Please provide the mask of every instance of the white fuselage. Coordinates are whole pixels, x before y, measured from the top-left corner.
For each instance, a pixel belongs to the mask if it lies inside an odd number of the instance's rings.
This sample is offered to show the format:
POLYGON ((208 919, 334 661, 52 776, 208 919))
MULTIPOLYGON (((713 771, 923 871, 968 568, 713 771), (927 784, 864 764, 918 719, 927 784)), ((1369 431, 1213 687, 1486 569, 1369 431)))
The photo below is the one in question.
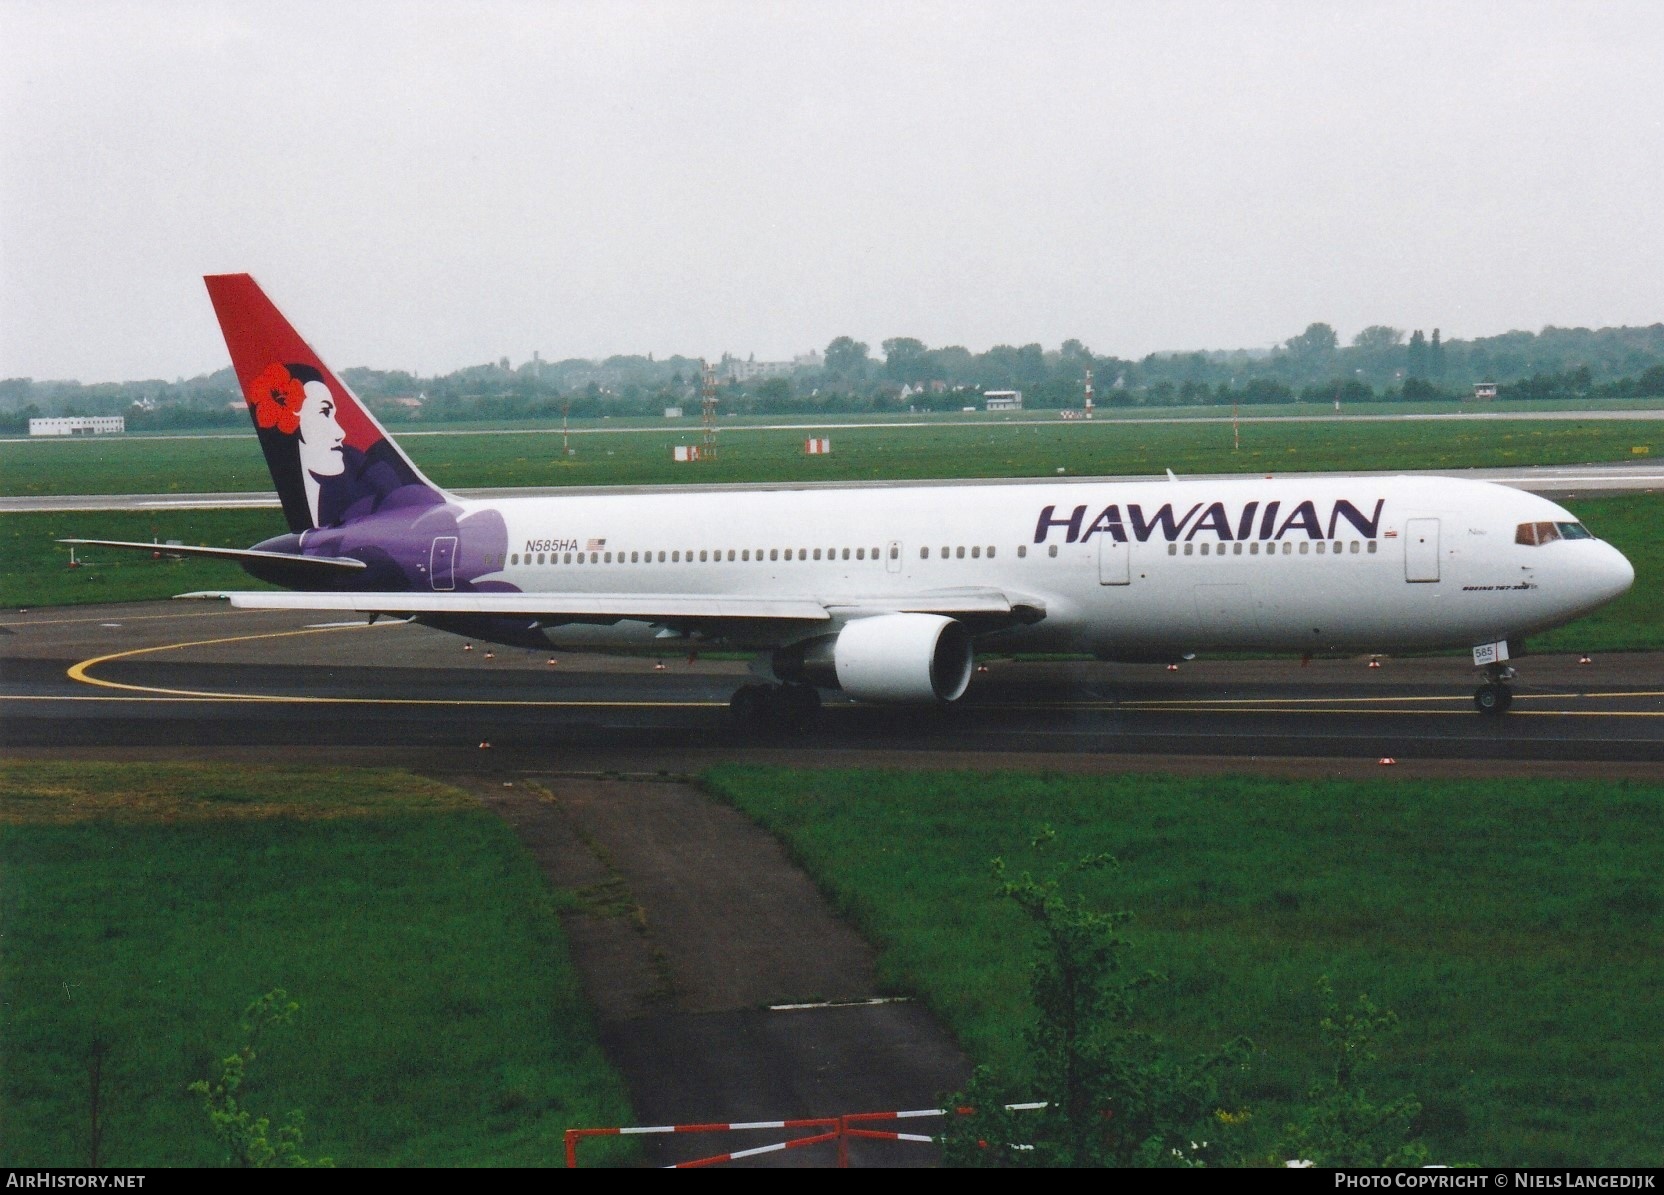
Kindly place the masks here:
MULTIPOLYGON (((1546 543, 1518 542, 1521 524, 1577 525, 1574 516, 1544 498, 1492 484, 1436 477, 1335 477, 1330 478, 996 484, 641 492, 464 503, 498 510, 508 529, 507 555, 495 577, 526 593, 676 593, 848 601, 959 590, 996 590, 1044 608, 1042 620, 983 634, 983 647, 1135 657, 1163 652, 1247 648, 1294 651, 1418 649, 1495 642, 1566 622, 1622 593, 1634 579, 1630 563, 1603 540, 1562 536, 1546 543)), ((637 642, 655 632, 643 623, 549 628, 551 639, 576 643, 637 642)), ((763 626, 732 641, 743 647, 776 647, 800 631, 763 626)))

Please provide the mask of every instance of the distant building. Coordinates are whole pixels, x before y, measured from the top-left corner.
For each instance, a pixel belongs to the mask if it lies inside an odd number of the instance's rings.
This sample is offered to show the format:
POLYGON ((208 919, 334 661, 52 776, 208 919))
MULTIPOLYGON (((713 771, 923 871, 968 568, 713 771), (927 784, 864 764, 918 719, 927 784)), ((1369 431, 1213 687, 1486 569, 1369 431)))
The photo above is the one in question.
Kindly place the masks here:
POLYGON ((679 419, 683 417, 683 408, 679 406, 667 406, 664 410, 664 417, 668 419, 679 419))
POLYGON ((985 410, 990 412, 997 411, 1003 411, 1022 410, 1023 396, 1021 390, 1004 390, 1002 391, 986 391, 983 395, 985 402, 985 410))
POLYGON ((120 416, 107 417, 63 417, 31 418, 29 422, 29 436, 74 436, 125 433, 125 418, 120 416))
POLYGON ((1473 384, 1473 400, 1478 401, 1496 400, 1498 389, 1496 382, 1482 382, 1473 384))
POLYGON ((744 383, 758 378, 791 377, 797 367, 794 362, 757 362, 754 356, 744 361, 729 357, 723 358, 718 368, 719 375, 735 382, 744 383))

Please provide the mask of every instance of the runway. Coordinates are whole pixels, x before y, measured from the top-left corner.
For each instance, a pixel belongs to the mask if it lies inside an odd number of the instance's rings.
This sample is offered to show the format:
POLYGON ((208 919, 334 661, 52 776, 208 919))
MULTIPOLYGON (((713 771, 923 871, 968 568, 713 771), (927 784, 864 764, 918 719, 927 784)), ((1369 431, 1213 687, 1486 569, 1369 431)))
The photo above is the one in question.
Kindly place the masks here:
POLYGON ((853 764, 880 759, 901 766, 1013 766, 1013 761, 1163 757, 1353 761, 1465 761, 1509 766, 1551 761, 1593 767, 1664 762, 1664 655, 1525 657, 1511 714, 1486 719, 1473 711, 1474 671, 1462 656, 1367 659, 1198 660, 1177 666, 987 660, 964 701, 925 711, 861 706, 830 695, 817 724, 803 733, 758 737, 731 725, 725 703, 750 670, 740 659, 552 654, 474 644, 409 623, 332 622, 306 613, 239 611, 202 601, 6 612, 0 619, 0 741, 8 748, 279 748, 291 744, 372 749, 395 756, 489 748, 544 766, 681 772, 718 757, 853 764))

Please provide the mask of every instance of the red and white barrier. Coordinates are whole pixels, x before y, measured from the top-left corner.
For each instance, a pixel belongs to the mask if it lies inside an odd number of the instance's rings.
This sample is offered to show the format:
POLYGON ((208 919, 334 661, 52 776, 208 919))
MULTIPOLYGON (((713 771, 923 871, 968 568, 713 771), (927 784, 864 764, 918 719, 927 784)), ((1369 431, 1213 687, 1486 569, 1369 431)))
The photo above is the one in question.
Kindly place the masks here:
MULTIPOLYGON (((768 1121, 570 1129, 565 1130, 566 1167, 576 1169, 578 1144, 586 1137, 727 1132, 773 1129, 777 1130, 809 1128, 827 1130, 779 1142, 675 1163, 666 1168, 700 1168, 764 1154, 837 1141, 837 1168, 848 1168, 848 1140, 852 1138, 901 1141, 925 1144, 940 1143, 941 1136, 857 1127, 853 1126, 875 1122, 948 1116, 946 1108, 853 1113, 831 1118, 792 1119, 768 1121)), ((1043 1102, 1004 1105, 1008 1111, 1035 1110, 1048 1106, 1043 1102)), ((955 1109, 956 1114, 968 1114, 972 1109, 955 1109)), ((1032 1148, 1018 1144, 1017 1149, 1032 1148)))
POLYGON ((712 1165, 742 1157, 831 1141, 838 1136, 839 1122, 835 1117, 792 1120, 691 1124, 580 1129, 567 1129, 565 1133, 566 1164, 568 1168, 577 1168, 577 1145, 585 1137, 725 1132, 767 1129, 821 1128, 831 1131, 752 1149, 722 1154, 675 1164, 672 1168, 686 1168, 712 1165))
POLYGON ((831 453, 830 439, 825 437, 805 439, 804 452, 808 455, 825 455, 831 453))
POLYGON ((700 447, 696 445, 676 445, 673 449, 673 459, 677 462, 686 462, 697 461, 701 459, 700 447))

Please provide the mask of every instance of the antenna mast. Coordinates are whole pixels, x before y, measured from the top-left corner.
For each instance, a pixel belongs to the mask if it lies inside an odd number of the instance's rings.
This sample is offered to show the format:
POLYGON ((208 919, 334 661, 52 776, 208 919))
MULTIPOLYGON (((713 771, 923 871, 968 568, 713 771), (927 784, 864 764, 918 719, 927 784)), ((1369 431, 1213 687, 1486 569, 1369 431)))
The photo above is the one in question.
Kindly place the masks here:
POLYGON ((702 360, 703 379, 702 402, 702 438, 701 459, 715 459, 717 452, 716 445, 717 429, 717 405, 718 399, 715 367, 702 360))

